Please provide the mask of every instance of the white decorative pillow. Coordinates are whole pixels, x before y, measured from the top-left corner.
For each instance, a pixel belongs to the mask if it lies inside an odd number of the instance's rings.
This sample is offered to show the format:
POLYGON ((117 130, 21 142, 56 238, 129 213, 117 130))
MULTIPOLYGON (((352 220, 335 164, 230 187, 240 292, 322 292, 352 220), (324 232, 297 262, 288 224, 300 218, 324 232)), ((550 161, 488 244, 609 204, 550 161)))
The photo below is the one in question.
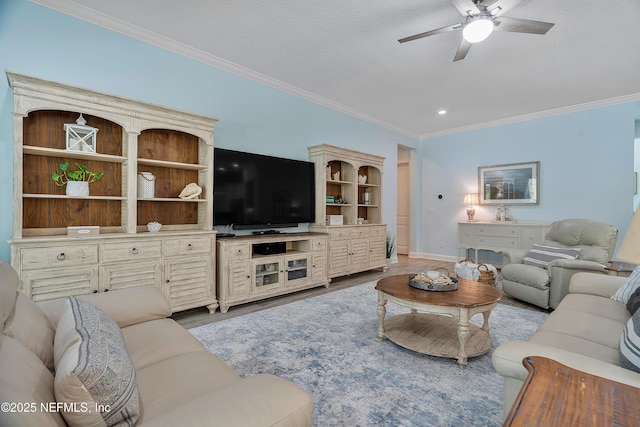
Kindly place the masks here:
POLYGON ((637 310, 628 321, 623 331, 620 343, 620 366, 640 373, 640 310, 637 310))
POLYGON ((622 285, 611 298, 611 299, 622 303, 627 304, 631 296, 640 286, 640 266, 637 266, 631 274, 625 281, 622 285))
POLYGON ((65 303, 65 308, 59 320, 54 341, 54 353, 55 371, 54 390, 57 401, 69 404, 69 411, 62 410, 63 416, 69 426, 105 425, 110 426, 133 426, 137 420, 140 413, 137 383, 134 366, 127 351, 122 333, 114 321, 100 309, 85 301, 70 296, 65 303))
POLYGON ((548 246, 534 244, 530 251, 525 255, 523 263, 541 268, 547 269, 550 262, 557 259, 576 259, 580 252, 581 248, 563 248, 548 246))

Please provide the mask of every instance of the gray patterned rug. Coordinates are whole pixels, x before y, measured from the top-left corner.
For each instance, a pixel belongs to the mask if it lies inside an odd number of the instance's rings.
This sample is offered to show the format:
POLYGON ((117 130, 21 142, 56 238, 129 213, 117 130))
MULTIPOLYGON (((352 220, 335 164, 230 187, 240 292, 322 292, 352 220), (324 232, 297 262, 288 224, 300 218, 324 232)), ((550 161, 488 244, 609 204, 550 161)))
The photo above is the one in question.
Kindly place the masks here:
MULTIPOLYGON (((490 353, 470 359, 466 370, 459 369, 456 360, 423 355, 402 348, 387 340, 379 341, 377 337, 377 295, 373 282, 199 327, 190 330, 211 352, 221 358, 242 376, 260 373, 271 373, 295 382, 312 393, 315 405, 315 427, 340 426, 502 426, 502 379, 492 368, 490 353)), ((499 304, 491 313, 490 328, 494 346, 506 341, 528 338, 548 314, 499 304)), ((387 306, 387 316, 404 313, 409 310, 389 302, 387 306)), ((481 327, 482 315, 472 317, 472 322, 481 327)))

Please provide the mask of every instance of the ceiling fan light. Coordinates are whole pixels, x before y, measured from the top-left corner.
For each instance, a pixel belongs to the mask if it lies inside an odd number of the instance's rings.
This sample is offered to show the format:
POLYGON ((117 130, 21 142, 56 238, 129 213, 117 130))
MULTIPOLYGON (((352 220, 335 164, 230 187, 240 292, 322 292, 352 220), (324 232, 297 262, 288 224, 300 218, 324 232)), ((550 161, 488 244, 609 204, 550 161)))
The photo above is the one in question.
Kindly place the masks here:
POLYGON ((472 43, 477 43, 482 41, 486 39, 492 32, 494 28, 493 21, 488 17, 484 16, 480 16, 472 20, 465 25, 463 29, 463 37, 467 42, 472 43))

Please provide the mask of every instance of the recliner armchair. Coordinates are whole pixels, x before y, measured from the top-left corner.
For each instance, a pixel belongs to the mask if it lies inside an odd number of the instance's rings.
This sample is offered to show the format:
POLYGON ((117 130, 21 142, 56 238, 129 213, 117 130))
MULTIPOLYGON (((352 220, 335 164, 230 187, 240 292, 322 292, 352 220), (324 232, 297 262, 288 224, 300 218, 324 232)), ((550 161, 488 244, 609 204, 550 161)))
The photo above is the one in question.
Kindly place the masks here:
POLYGON ((542 245, 558 248, 575 248, 580 250, 576 259, 557 259, 550 261, 547 268, 524 264, 524 259, 528 252, 515 250, 503 251, 504 265, 502 269, 502 281, 503 291, 508 295, 544 308, 555 308, 568 292, 569 282, 572 275, 581 271, 606 274, 605 265, 611 260, 618 236, 618 231, 614 226, 604 223, 586 219, 566 219, 552 223, 546 234, 542 245))

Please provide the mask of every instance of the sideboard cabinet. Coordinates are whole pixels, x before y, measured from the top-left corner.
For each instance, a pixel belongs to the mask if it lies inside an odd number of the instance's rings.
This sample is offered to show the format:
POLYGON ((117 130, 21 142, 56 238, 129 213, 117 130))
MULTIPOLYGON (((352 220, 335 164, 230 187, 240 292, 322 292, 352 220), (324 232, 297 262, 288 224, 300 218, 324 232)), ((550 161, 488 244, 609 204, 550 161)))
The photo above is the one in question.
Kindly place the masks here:
POLYGON ((205 305, 212 311, 217 308, 214 282, 215 270, 215 233, 212 229, 213 205, 213 131, 216 119, 201 116, 27 76, 6 72, 13 93, 14 135, 14 211, 11 262, 24 281, 21 290, 36 300, 98 292, 114 291, 123 287, 153 285, 162 289, 174 311, 205 305), (90 196, 67 195, 64 186, 57 186, 51 177, 62 162, 68 162, 72 170, 80 163, 92 171, 104 173, 104 177, 90 184, 90 196), (95 130, 95 139, 89 148, 70 148, 64 131, 81 117, 95 130), (144 172, 155 177, 153 194, 138 194, 138 174, 144 172), (196 183, 203 191, 199 197, 188 199, 178 197, 182 190, 189 183, 196 183), (146 225, 150 222, 162 223, 161 232, 149 232, 146 225), (83 229, 87 234, 73 234, 74 227, 83 229))
POLYGON ((475 222, 462 222, 458 223, 458 249, 463 248, 466 250, 473 249, 477 260, 478 250, 488 250, 496 252, 500 252, 511 249, 519 249, 526 250, 531 248, 535 244, 542 244, 549 224, 542 222, 510 222, 512 221, 500 222, 479 221, 475 222))
POLYGON ((384 158, 382 157, 325 144, 309 147, 310 160, 315 163, 316 203, 315 223, 309 226, 310 231, 328 233, 329 278, 333 278, 377 268, 387 269, 386 258, 386 225, 382 223, 382 175, 384 158), (336 224, 331 218, 340 218, 336 224))
POLYGON ((329 280, 327 276, 327 235, 321 233, 305 232, 303 233, 287 233, 270 235, 240 236, 218 239, 218 263, 217 267, 218 279, 218 294, 221 312, 226 312, 230 306, 263 299, 317 286, 328 286, 329 280))

